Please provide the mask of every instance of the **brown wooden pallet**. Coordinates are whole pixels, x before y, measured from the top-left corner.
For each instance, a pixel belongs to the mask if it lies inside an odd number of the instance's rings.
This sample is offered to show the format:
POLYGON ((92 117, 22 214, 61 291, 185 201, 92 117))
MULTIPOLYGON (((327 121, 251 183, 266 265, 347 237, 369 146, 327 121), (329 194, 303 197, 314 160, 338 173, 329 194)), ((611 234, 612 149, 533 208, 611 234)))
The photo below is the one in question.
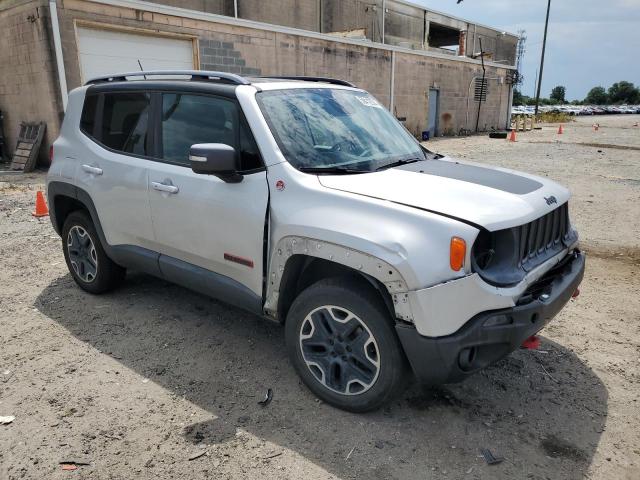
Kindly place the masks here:
POLYGON ((44 122, 34 123, 21 122, 16 150, 12 159, 11 170, 21 170, 25 172, 29 172, 34 170, 37 163, 37 158, 45 131, 46 125, 44 122))
POLYGON ((0 162, 8 162, 9 158, 6 152, 6 143, 3 124, 4 120, 4 115, 0 109, 0 162))

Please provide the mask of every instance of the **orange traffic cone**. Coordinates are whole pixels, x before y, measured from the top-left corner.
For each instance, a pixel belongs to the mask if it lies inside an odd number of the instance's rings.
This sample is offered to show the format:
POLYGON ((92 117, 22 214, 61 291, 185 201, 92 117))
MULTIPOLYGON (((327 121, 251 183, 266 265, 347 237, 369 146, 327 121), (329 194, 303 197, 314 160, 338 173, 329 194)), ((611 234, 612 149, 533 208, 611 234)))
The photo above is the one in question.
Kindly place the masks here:
POLYGON ((561 123, 558 130, 558 134, 560 134, 558 135, 563 134, 563 126, 561 123))
POLYGON ((509 137, 509 141, 512 142, 516 142, 516 134, 515 129, 512 129, 509 137))
POLYGON ((31 214, 36 217, 41 217, 48 216, 49 212, 45 201, 44 196, 42 191, 38 191, 36 197, 36 204, 35 211, 31 214))

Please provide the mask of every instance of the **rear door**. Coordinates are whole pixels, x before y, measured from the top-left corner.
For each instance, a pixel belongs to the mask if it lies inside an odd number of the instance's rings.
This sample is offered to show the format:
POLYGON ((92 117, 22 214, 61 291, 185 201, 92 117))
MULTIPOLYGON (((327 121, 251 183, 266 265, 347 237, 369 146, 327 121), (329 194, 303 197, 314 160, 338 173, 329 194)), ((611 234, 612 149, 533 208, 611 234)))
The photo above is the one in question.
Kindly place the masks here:
POLYGON ((78 185, 90 195, 95 207, 108 245, 128 245, 149 248, 153 243, 153 233, 147 189, 151 141, 149 133, 150 107, 151 94, 144 92, 109 92, 100 94, 89 93, 85 101, 80 128, 82 137, 74 154, 77 165, 76 178, 78 185))
POLYGON ((157 123, 159 159, 151 168, 149 174, 149 196, 157 249, 160 253, 233 279, 252 290, 257 295, 262 296, 264 230, 268 196, 266 173, 255 143, 237 102, 230 98, 190 93, 164 92, 158 100, 160 115, 157 123), (241 183, 227 183, 215 176, 196 174, 190 168, 188 159, 190 146, 197 143, 223 143, 234 147, 238 153, 238 162, 245 174, 241 183))

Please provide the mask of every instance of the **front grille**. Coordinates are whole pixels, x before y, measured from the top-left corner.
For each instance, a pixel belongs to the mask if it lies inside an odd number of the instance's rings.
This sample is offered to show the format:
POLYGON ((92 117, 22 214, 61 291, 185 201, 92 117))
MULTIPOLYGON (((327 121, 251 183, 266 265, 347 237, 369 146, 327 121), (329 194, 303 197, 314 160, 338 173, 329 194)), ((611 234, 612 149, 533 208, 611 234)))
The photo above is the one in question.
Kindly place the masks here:
POLYGON ((531 271, 577 241, 577 233, 571 228, 567 202, 547 214, 526 224, 493 232, 484 230, 480 232, 474 244, 472 252, 472 268, 488 283, 498 286, 508 286, 517 284, 531 271))
POLYGON ((519 239, 519 261, 521 266, 527 271, 551 257, 550 253, 555 254, 566 241, 569 237, 571 233, 568 214, 568 203, 566 203, 551 212, 527 224, 517 227, 516 235, 519 239))

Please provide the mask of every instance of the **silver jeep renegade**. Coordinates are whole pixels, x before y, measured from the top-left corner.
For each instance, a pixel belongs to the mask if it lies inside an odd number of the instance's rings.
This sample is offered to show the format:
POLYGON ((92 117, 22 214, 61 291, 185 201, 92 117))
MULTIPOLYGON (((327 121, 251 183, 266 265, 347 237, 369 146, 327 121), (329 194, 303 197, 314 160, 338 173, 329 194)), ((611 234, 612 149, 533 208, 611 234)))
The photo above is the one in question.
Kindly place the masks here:
POLYGON ((113 288, 124 279, 126 269, 147 272, 284 324, 288 357, 306 385, 321 399, 337 407, 358 412, 374 409, 391 400, 402 388, 409 373, 425 384, 456 382, 509 354, 548 323, 578 290, 586 263, 569 219, 569 191, 551 181, 530 175, 453 160, 423 148, 374 97, 346 82, 321 77, 245 78, 217 71, 158 71, 119 74, 92 80, 71 92, 61 132, 53 147, 53 162, 47 179, 52 225, 61 236, 65 258, 74 281, 84 290, 98 294, 113 288))

